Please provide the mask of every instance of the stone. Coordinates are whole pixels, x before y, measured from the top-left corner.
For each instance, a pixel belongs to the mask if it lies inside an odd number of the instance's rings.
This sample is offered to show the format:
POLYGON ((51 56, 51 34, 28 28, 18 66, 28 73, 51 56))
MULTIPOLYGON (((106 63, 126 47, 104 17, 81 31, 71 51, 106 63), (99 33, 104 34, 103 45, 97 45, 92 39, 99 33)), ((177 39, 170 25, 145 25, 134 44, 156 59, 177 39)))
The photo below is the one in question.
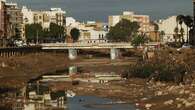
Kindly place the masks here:
POLYGON ((193 106, 194 104, 190 102, 185 102, 185 107, 188 107, 186 108, 193 106))
POLYGON ((140 100, 144 101, 149 99, 148 98, 143 98, 140 100))
POLYGON ((184 94, 185 92, 185 90, 183 89, 178 93, 180 94, 184 94))
POLYGON ((195 94, 193 93, 191 93, 190 96, 194 98, 195 98, 195 94))
POLYGON ((172 100, 167 100, 169 101, 165 101, 164 104, 167 105, 172 105, 174 101, 172 100))
POLYGON ((159 96, 163 95, 163 92, 161 91, 159 91, 154 95, 159 96))
POLYGON ((177 108, 181 108, 182 106, 182 104, 177 104, 177 108))
POLYGON ((184 92, 185 94, 189 94, 191 92, 189 90, 185 90, 184 92))
POLYGON ((146 109, 150 109, 152 106, 152 104, 146 104, 145 107, 146 109))

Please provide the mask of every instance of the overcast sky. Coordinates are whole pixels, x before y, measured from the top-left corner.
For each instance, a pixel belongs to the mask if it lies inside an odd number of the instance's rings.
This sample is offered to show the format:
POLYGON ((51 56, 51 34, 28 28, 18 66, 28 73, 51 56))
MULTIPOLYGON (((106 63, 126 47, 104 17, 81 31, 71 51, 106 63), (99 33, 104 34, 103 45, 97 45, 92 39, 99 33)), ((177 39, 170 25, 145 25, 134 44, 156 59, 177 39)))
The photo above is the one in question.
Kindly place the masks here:
POLYGON ((45 10, 50 8, 53 7, 60 7, 67 12, 67 16, 72 16, 76 19, 80 20, 81 21, 92 20, 103 21, 107 21, 108 15, 115 15, 120 14, 123 12, 121 11, 129 10, 134 11, 139 14, 145 14, 150 15, 153 20, 155 19, 155 20, 168 17, 168 16, 181 14, 188 15, 186 14, 192 15, 192 0, 6 0, 8 1, 17 2, 20 6, 25 5, 30 8, 35 9, 41 9, 45 10))

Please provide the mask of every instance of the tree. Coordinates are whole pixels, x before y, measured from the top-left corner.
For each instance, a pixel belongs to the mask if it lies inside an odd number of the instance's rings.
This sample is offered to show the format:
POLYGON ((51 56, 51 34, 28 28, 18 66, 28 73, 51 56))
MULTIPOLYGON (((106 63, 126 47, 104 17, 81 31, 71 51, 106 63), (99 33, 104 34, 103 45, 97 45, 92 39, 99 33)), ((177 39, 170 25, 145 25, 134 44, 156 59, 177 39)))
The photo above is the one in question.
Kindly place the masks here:
POLYGON ((75 42, 79 39, 80 33, 79 29, 75 28, 73 28, 72 30, 71 28, 70 34, 73 40, 73 42, 75 42))
POLYGON ((187 15, 188 16, 184 16, 183 20, 185 24, 187 27, 187 33, 186 31, 187 35, 186 33, 187 37, 187 41, 189 44, 189 27, 191 29, 193 26, 193 20, 191 16, 187 15))
POLYGON ((159 41, 158 40, 157 36, 158 38, 159 27, 157 23, 153 22, 150 24, 153 24, 154 28, 155 36, 155 41, 159 41))
POLYGON ((42 28, 41 24, 28 24, 26 25, 25 26, 25 31, 26 39, 29 40, 35 40, 37 36, 38 33, 40 37, 42 33, 42 28))
MULTIPOLYGON (((184 33, 184 29, 183 29, 182 25, 184 21, 184 18, 185 16, 184 15, 179 15, 176 17, 177 27, 178 27, 178 23, 180 25, 180 34, 181 34, 180 36, 181 36, 181 39, 182 39, 182 44, 184 42, 184 34, 183 33, 184 33), (183 32, 183 33, 182 32, 183 32)), ((179 28, 178 29, 179 29, 179 28)), ((178 37, 178 36, 177 36, 178 37)))
POLYGON ((63 41, 65 36, 64 35, 64 27, 62 26, 60 26, 54 23, 51 23, 49 27, 49 30, 48 28, 44 29, 42 28, 41 24, 27 24, 25 27, 25 29, 26 37, 28 41, 31 40, 29 41, 34 40, 34 42, 37 38, 38 35, 38 39, 42 41, 46 41, 45 40, 50 42, 54 40, 54 41, 58 40, 63 41))
POLYGON ((106 35, 108 40, 114 41, 115 42, 119 42, 123 41, 124 42, 131 41, 131 36, 137 33, 139 28, 140 28, 139 24, 136 22, 132 22, 128 20, 124 19, 123 19, 113 27, 111 27, 109 33, 106 35))
POLYGON ((64 36, 64 27, 56 24, 55 23, 51 23, 49 28, 50 34, 51 37, 56 38, 62 38, 60 37, 64 36))
POLYGON ((135 34, 133 37, 131 43, 132 41, 132 45, 137 46, 138 46, 145 43, 147 40, 147 39, 146 35, 143 34, 139 35, 135 34))
POLYGON ((163 37, 165 36, 165 32, 164 31, 160 31, 160 40, 163 41, 163 37))

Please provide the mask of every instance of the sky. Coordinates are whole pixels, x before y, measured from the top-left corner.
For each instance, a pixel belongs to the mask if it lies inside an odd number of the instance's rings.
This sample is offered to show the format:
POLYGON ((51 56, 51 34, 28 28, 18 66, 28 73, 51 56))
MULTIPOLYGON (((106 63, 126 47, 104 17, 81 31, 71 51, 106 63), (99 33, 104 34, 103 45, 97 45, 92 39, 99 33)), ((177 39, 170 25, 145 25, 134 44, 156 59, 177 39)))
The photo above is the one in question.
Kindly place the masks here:
POLYGON ((24 5, 34 10, 49 10, 50 8, 54 8, 59 7, 66 11, 67 12, 67 16, 71 16, 80 21, 102 21, 107 22, 108 20, 108 16, 111 15, 118 15, 122 14, 123 11, 127 11, 127 10, 136 12, 137 14, 150 15, 150 16, 152 20, 156 20, 166 18, 169 16, 182 14, 185 15, 192 15, 192 0, 6 0, 9 2, 17 2, 20 7, 24 5))

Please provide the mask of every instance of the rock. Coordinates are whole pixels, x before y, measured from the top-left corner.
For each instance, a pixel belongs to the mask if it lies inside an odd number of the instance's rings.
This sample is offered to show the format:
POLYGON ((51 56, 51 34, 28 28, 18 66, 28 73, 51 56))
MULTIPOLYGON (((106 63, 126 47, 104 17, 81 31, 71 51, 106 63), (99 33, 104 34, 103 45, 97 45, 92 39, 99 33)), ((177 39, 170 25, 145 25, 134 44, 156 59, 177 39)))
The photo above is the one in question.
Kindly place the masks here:
POLYGON ((181 108, 182 106, 182 104, 177 104, 177 108, 181 108))
POLYGON ((189 90, 185 90, 184 92, 185 94, 189 94, 191 92, 189 90))
POLYGON ((165 101, 164 104, 167 105, 172 105, 174 101, 172 100, 167 100, 169 101, 165 101))
POLYGON ((137 106, 141 105, 139 103, 135 103, 136 107, 137 106))
POLYGON ((159 96, 163 95, 163 92, 161 91, 156 91, 158 92, 154 94, 157 96, 159 96))
POLYGON ((180 94, 184 94, 185 92, 185 90, 183 89, 178 93, 180 94))
POLYGON ((175 86, 172 86, 168 88, 168 91, 171 91, 175 89, 175 86))
POLYGON ((146 104, 145 107, 146 109, 150 109, 152 106, 152 104, 146 104))
POLYGON ((180 98, 176 98, 177 101, 180 101, 180 98))
POLYGON ((190 96, 191 97, 195 98, 195 94, 193 93, 191 93, 190 96))
POLYGON ((140 100, 144 101, 149 99, 148 98, 143 98, 140 100))
POLYGON ((195 105, 195 101, 191 102, 186 101, 185 103, 185 107, 187 107, 187 108, 192 106, 195 105))

